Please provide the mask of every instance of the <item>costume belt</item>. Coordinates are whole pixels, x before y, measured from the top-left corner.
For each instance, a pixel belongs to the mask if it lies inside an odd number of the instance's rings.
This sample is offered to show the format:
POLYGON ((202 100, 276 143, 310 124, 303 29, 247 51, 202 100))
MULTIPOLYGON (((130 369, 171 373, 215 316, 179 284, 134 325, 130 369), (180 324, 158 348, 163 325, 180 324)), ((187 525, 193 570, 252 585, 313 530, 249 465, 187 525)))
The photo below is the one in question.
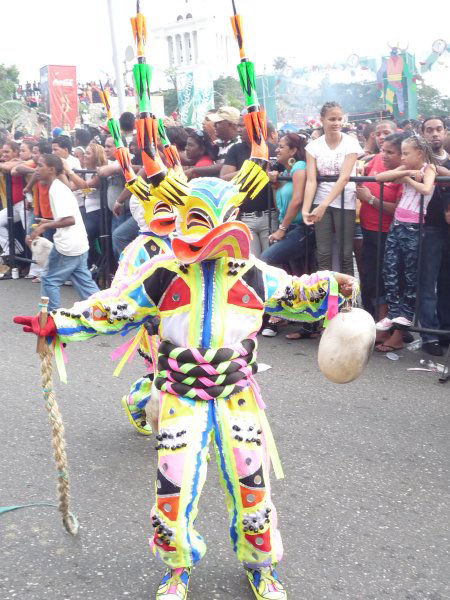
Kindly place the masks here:
POLYGON ((271 430, 264 411, 265 405, 261 397, 259 389, 253 375, 257 371, 256 356, 256 339, 249 338, 234 346, 217 348, 188 348, 178 347, 166 341, 161 342, 158 351, 158 372, 154 381, 155 386, 161 391, 198 401, 210 400, 227 397, 250 385, 254 395, 255 409, 258 413, 269 455, 277 478, 279 479, 284 477, 280 461, 271 430))
POLYGON ((257 370, 256 357, 256 342, 252 339, 246 339, 240 344, 233 346, 213 349, 209 348, 186 348, 178 347, 166 341, 161 342, 158 352, 158 372, 155 382, 156 387, 162 391, 200 401, 227 397, 238 392, 252 383, 250 379, 257 370))

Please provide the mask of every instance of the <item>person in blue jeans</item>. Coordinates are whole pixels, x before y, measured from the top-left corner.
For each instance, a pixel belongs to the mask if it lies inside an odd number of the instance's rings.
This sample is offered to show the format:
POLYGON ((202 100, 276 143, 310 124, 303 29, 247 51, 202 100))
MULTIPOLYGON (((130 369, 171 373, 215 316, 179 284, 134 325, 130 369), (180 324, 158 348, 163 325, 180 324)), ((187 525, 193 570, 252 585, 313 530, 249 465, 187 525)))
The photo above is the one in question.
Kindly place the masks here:
POLYGON ((89 245, 86 231, 76 198, 70 189, 57 178, 63 171, 63 164, 61 159, 55 155, 44 154, 39 159, 37 165, 37 175, 40 181, 49 187, 49 197, 53 220, 41 223, 31 234, 27 239, 28 243, 49 229, 55 229, 53 240, 54 246, 49 256, 47 271, 41 276, 41 295, 49 297, 48 310, 54 310, 60 307, 60 288, 69 278, 81 299, 86 299, 99 290, 90 273, 87 266, 87 260, 89 245))
MULTIPOLYGON (((277 160, 286 169, 282 172, 282 176, 291 176, 293 181, 278 182, 279 171, 271 171, 268 176, 273 185, 278 187, 276 194, 276 205, 278 212, 278 229, 269 236, 270 246, 261 253, 260 259, 268 264, 276 266, 283 266, 304 257, 306 253, 306 242, 312 243, 313 230, 303 224, 301 211, 306 181, 306 167, 305 156, 306 136, 290 133, 280 138, 276 151, 277 160)), ((269 337, 277 334, 276 320, 272 318, 262 331, 262 335, 269 337)), ((290 340, 295 334, 287 334, 290 340)), ((295 338, 302 337, 296 333, 295 338)))

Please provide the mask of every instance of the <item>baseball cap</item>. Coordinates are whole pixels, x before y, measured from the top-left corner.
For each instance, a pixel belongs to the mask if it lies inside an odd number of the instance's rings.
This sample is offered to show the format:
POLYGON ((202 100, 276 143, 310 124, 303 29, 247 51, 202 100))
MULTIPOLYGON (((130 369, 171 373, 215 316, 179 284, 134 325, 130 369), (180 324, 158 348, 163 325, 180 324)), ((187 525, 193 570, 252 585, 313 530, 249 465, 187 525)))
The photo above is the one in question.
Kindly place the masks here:
POLYGON ((222 120, 222 118, 218 116, 217 111, 210 111, 206 113, 205 118, 214 123, 218 122, 222 120))
POLYGON ((235 124, 238 124, 240 118, 240 114, 239 110, 231 106, 221 106, 217 111, 217 120, 213 122, 224 121, 228 121, 235 124))

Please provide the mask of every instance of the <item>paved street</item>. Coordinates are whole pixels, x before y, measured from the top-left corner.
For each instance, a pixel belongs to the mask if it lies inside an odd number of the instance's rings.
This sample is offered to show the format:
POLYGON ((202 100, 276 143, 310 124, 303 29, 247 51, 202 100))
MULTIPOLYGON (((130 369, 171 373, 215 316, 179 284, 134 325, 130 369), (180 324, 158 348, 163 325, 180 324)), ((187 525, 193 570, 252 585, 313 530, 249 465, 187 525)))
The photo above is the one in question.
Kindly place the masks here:
MULTIPOLYGON (((440 385, 435 374, 405 370, 418 365, 421 354, 403 350, 397 363, 375 354, 361 379, 346 386, 333 385, 324 379, 317 368, 317 340, 288 341, 281 337, 261 340, 259 361, 272 365, 272 369, 258 375, 286 476, 283 481, 273 481, 273 495, 280 517, 286 555, 278 570, 292 600, 444 600, 450 598, 448 437, 450 384, 440 385)), ((136 359, 116 378, 111 377, 114 369, 108 353, 120 340, 111 336, 68 347, 68 386, 57 383, 57 397, 65 422, 72 492, 72 508, 80 520, 80 534, 74 539, 64 531, 55 508, 36 507, 0 514, 0 599, 5 600, 151 600, 164 569, 151 555, 148 547, 149 519, 156 468, 155 440, 134 434, 118 402, 132 380, 142 373, 141 362, 136 359)), ((55 500, 55 472, 50 445, 49 427, 39 385, 39 367, 34 338, 10 322, 13 314, 35 314, 40 290, 29 281, 0 281, 1 407, 0 506, 55 500)), ((193 571, 189 597, 193 600, 252 600, 244 575, 228 543, 226 510, 213 458, 210 467, 197 523, 209 546, 207 556, 193 571)), ((63 288, 64 305, 70 306, 75 296, 72 288, 63 288)))

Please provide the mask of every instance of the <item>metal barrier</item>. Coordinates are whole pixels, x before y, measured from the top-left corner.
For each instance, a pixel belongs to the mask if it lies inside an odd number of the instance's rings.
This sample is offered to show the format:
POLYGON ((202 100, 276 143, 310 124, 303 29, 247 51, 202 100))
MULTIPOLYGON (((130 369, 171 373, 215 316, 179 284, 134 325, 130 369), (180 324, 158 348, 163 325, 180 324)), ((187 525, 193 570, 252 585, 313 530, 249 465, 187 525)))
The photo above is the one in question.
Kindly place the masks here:
MULTIPOLYGON (((6 259, 11 266, 10 273, 3 276, 2 279, 12 279, 12 269, 18 267, 19 263, 26 263, 31 264, 33 261, 29 258, 25 256, 17 256, 16 251, 16 238, 14 228, 14 210, 12 200, 12 176, 8 172, 1 175, 4 179, 5 183, 5 189, 7 217, 8 241, 8 254, 3 255, 2 259, 6 259)), ((26 200, 24 197, 24 218, 23 225, 26 234, 27 221, 26 200)))
MULTIPOLYGON (((99 239, 102 257, 95 278, 100 287, 108 287, 114 274, 113 269, 111 234, 111 214, 108 208, 107 195, 108 183, 106 178, 101 178, 100 193, 100 206, 101 210, 100 231, 99 239)), ((4 174, 7 216, 7 221, 9 244, 9 253, 3 257, 8 263, 10 267, 10 273, 4 275, 2 279, 11 279, 13 269, 18 267, 20 263, 33 263, 32 259, 17 255, 15 246, 16 240, 14 229, 14 212, 12 200, 12 178, 10 174, 4 174)), ((96 170, 75 170, 73 171, 82 177, 89 174, 96 174, 96 170)), ((25 236, 27 227, 26 222, 26 211, 24 206, 24 222, 25 236)))
MULTIPOLYGON (((99 240, 102 256, 95 278, 100 288, 108 288, 114 275, 113 269, 112 250, 111 217, 111 212, 109 211, 107 198, 108 182, 106 177, 100 179, 100 208, 101 212, 100 219, 100 229, 99 240)), ((77 175, 84 176, 89 174, 94 175, 98 173, 94 170, 73 170, 77 175)))
MULTIPOLYGON (((415 309, 413 324, 407 327, 395 324, 394 328, 402 330, 439 336, 450 336, 450 330, 433 329, 420 327, 418 323, 421 298, 421 285, 423 265, 424 208, 424 198, 422 194, 420 200, 419 225, 419 241, 417 271, 416 296, 415 309)), ((371 182, 380 184, 380 200, 378 214, 377 248, 376 273, 376 289, 375 304, 376 310, 378 310, 380 295, 380 288, 382 257, 381 255, 382 245, 382 229, 384 186, 384 182, 378 182, 375 177, 361 176, 356 177, 350 177, 350 182, 360 183, 371 182)), ((339 243, 339 261, 341 272, 343 269, 343 260, 344 238, 345 233, 344 226, 344 219, 342 222, 341 233, 339 243)), ((447 373, 444 372, 439 378, 439 382, 444 382, 450 379, 450 345, 443 365, 447 367, 447 373)), ((318 182, 336 182, 339 176, 318 176, 318 182)), ((450 186, 450 177, 446 176, 438 176, 435 183, 448 183, 450 186)), ((279 176, 278 181, 292 181, 292 177, 288 176, 279 176)), ((345 211, 344 196, 344 189, 341 194, 341 204, 340 209, 345 211)), ((306 242, 308 245, 308 236, 306 236, 306 242)))
MULTIPOLYGON (((96 278, 101 287, 108 287, 113 276, 112 267, 113 269, 111 234, 111 214, 108 208, 107 195, 108 183, 106 178, 101 178, 100 193, 101 217, 99 238, 102 256, 96 278)), ((419 243, 415 311, 413 324, 408 327, 397 325, 397 329, 406 329, 410 331, 441 336, 450 336, 450 330, 437 330, 420 327, 418 322, 421 298, 421 281, 423 265, 422 254, 423 247, 424 209, 424 199, 421 195, 419 222, 419 243)), ((350 177, 350 182, 360 183, 373 182, 380 184, 380 200, 378 212, 377 252, 376 265, 376 284, 375 305, 377 310, 379 305, 382 255, 381 257, 382 241, 382 229, 384 186, 384 182, 377 182, 376 178, 366 176, 350 177)), ((14 218, 12 200, 12 184, 10 175, 5 175, 6 185, 7 213, 9 241, 9 255, 6 256, 11 264, 11 271, 20 262, 32 263, 30 259, 16 256, 15 249, 14 224, 14 218)), ((343 219, 339 244, 339 261, 341 272, 343 269, 343 257, 345 229, 343 219)), ((319 176, 317 182, 336 182, 339 176, 319 176)), ((96 174, 95 170, 74 170, 78 175, 96 174)), ((450 183, 450 177, 436 177, 436 183, 450 183)), ((306 234, 306 257, 309 264, 309 236, 306 234)), ((444 382, 450 378, 450 371, 446 374, 444 372, 438 381, 444 382)), ((341 210, 345 210, 345 190, 341 194, 341 210)), ((291 176, 279 176, 278 181, 293 181, 291 176)), ((446 358, 446 364, 449 371, 450 357, 450 345, 446 358)), ((269 226, 271 222, 269 209, 269 226)), ((10 275, 3 278, 11 278, 10 275)))

